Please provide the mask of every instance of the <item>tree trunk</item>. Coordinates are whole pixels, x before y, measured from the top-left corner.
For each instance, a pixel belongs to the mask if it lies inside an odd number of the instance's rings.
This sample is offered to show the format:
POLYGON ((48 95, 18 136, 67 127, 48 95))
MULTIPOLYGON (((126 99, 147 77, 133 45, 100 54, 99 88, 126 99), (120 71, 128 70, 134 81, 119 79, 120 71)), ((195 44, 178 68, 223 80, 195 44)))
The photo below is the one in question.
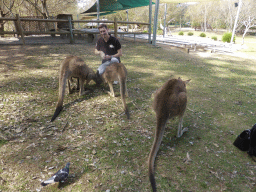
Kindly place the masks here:
MULTIPOLYGON (((0 20, 0 32, 4 32, 4 20, 0 20)), ((0 15, 1 17, 5 17, 6 14, 3 13, 3 11, 0 11, 0 15)), ((4 33, 3 35, 0 36, 3 37, 4 37, 4 33)))
POLYGON ((207 29, 206 16, 206 3, 205 5, 205 9, 204 22, 204 26, 205 30, 204 30, 206 33, 207 29))
POLYGON ((43 6, 44 12, 46 15, 44 15, 44 17, 49 18, 50 18, 50 16, 47 8, 46 1, 47 0, 42 0, 44 1, 41 1, 43 6))
POLYGON ((244 38, 246 34, 249 29, 250 28, 245 27, 247 28, 245 29, 242 37, 242 46, 244 43, 244 38))

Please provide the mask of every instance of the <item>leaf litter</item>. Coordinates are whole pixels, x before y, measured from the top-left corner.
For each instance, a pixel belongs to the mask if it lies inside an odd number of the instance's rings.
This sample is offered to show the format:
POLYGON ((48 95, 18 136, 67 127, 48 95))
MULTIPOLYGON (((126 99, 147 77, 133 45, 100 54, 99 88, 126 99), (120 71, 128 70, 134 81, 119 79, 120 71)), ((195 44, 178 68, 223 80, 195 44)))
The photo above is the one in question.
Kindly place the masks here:
MULTIPOLYGON (((72 160, 73 164, 72 176, 74 176, 69 183, 77 185, 87 177, 81 173, 91 173, 90 183, 93 185, 92 189, 103 191, 122 190, 123 188, 114 183, 109 179, 96 183, 100 178, 106 175, 115 177, 121 175, 133 180, 134 185, 126 184, 125 188, 136 189, 137 184, 146 183, 146 188, 149 187, 144 163, 147 157, 144 145, 149 151, 153 137, 155 122, 148 123, 147 117, 152 117, 151 100, 142 98, 144 104, 140 105, 136 100, 145 92, 145 97, 150 99, 152 90, 148 91, 143 84, 135 84, 133 97, 137 99, 129 99, 134 117, 130 122, 123 117, 120 98, 110 98, 99 91, 95 91, 91 95, 82 99, 75 94, 71 95, 65 95, 64 102, 64 109, 59 118, 53 123, 49 122, 57 100, 58 78, 58 68, 60 61, 68 54, 76 54, 75 49, 84 50, 80 52, 85 54, 85 46, 62 46, 64 54, 53 51, 58 46, 48 47, 40 47, 39 53, 28 48, 17 50, 10 45, 11 54, 19 53, 19 57, 8 57, 8 61, 15 64, 14 68, 10 68, 1 78, 1 84, 5 84, 5 94, 0 97, 0 108, 3 113, 0 135, 1 139, 8 140, 9 144, 1 147, 0 151, 2 158, 0 165, 3 167, 0 176, 0 182, 7 191, 13 190, 16 185, 18 190, 33 190, 40 191, 45 189, 38 189, 38 183, 45 178, 43 171, 47 174, 52 174, 57 167, 66 162, 72 160), (34 64, 35 68, 27 69, 26 62, 34 63, 33 58, 22 58, 21 54, 23 50, 28 55, 32 54, 39 55, 38 59, 44 66, 34 64), (110 158, 116 161, 120 158, 123 162, 121 167, 116 166, 116 171, 113 166, 109 161, 106 165, 102 162, 110 158), (126 158, 134 160, 136 169, 124 168, 126 158), (132 152, 139 156, 128 157, 132 152), (20 169, 25 171, 27 177, 22 177, 23 173, 20 169), (20 81, 14 81, 16 77, 20 77, 20 81), (30 184, 22 188, 26 181, 30 184), (50 55, 45 52, 47 48, 51 53, 50 55), (109 142, 115 145, 108 148, 109 142), (119 132, 116 136, 117 124, 119 132), (109 101, 112 105, 110 110, 109 101), (110 131, 111 137, 107 136, 110 131), (10 187, 6 186, 7 181, 10 187), (68 107, 67 103, 72 103, 68 107), (101 176, 97 175, 98 171, 101 176), (47 64, 52 62, 55 64, 47 64)), ((180 154, 180 147, 168 147, 170 158, 176 158, 190 167, 195 164, 196 155, 186 148, 180 154)), ((202 148, 207 154, 213 152, 219 158, 226 153, 221 144, 214 142, 202 148)), ((221 181, 225 181, 224 171, 219 171, 209 162, 207 166, 209 173, 221 181)), ((245 178, 255 183, 254 168, 245 178)), ((199 143, 189 139, 187 147, 196 147, 199 143)), ((230 171, 230 178, 235 179, 240 175, 237 171, 230 171)), ((191 121, 195 128, 199 129, 201 117, 195 121, 191 121)), ((144 80, 142 76, 132 81, 128 79, 129 83, 144 80)), ((179 189, 179 181, 173 177, 173 183, 177 183, 175 188, 179 189)), ((193 111, 198 112, 193 107, 189 106, 193 111)), ((170 144, 177 143, 176 138, 170 144)), ((245 102, 239 101, 239 106, 245 102)), ((93 45, 89 51, 93 52, 93 45)), ((245 113, 237 112, 241 116, 245 113)), ((96 69, 98 64, 92 66, 96 69)), ((203 152, 199 156, 204 157, 203 152)))

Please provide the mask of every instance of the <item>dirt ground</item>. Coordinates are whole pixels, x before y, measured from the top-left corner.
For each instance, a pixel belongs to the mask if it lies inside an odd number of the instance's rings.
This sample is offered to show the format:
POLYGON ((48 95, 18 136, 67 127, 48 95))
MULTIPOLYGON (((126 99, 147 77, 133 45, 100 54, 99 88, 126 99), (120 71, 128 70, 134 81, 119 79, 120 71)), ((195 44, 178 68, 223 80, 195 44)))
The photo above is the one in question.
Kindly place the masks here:
MULTIPOLYGON (((25 40, 26 45, 46 44, 66 44, 70 43, 70 39, 66 37, 63 37, 63 38, 59 36, 54 37, 48 36, 42 36, 44 35, 39 36, 35 36, 31 35, 33 36, 25 36, 24 40, 25 40)), ((14 37, 7 37, 1 38, 0 36, 0 45, 22 45, 23 43, 22 39, 19 37, 20 38, 14 37)), ((79 38, 75 38, 75 43, 78 44, 83 44, 88 43, 88 41, 87 36, 83 36, 79 38)))

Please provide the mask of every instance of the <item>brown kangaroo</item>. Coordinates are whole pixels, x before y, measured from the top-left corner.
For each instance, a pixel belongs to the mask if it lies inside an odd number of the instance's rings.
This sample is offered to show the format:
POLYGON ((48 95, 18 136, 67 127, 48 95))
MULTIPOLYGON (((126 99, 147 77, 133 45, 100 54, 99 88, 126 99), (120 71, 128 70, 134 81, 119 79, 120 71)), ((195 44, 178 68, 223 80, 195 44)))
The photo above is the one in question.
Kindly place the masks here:
POLYGON ((126 96, 128 97, 127 87, 126 83, 127 79, 127 71, 125 67, 122 63, 113 63, 106 67, 106 68, 103 74, 102 75, 103 80, 107 83, 108 83, 110 90, 108 93, 110 96, 115 97, 115 95, 113 87, 113 83, 114 81, 118 81, 120 85, 120 93, 124 109, 125 113, 126 114, 128 119, 130 118, 128 107, 127 108, 125 97, 126 96))
POLYGON ((179 123, 178 128, 177 137, 181 137, 184 132, 188 130, 188 128, 182 129, 182 123, 183 117, 186 107, 187 100, 186 91, 186 84, 191 80, 183 81, 180 78, 176 79, 170 79, 160 88, 156 91, 153 103, 153 108, 156 113, 157 125, 153 145, 150 153, 148 162, 149 170, 149 177, 153 192, 156 192, 156 184, 154 176, 154 162, 162 140, 165 128, 166 122, 167 124, 168 119, 173 118, 177 116, 179 117, 179 123))
POLYGON ((73 92, 70 86, 70 80, 71 82, 73 77, 78 79, 78 85, 80 88, 79 94, 80 96, 85 94, 84 87, 84 83, 86 80, 86 85, 92 80, 96 81, 95 80, 95 74, 92 69, 87 66, 82 59, 76 56, 67 56, 60 66, 59 81, 59 95, 57 104, 56 109, 52 118, 51 121, 52 122, 54 121, 61 111, 63 107, 63 101, 65 93, 66 82, 68 79, 68 83, 69 93, 73 92))

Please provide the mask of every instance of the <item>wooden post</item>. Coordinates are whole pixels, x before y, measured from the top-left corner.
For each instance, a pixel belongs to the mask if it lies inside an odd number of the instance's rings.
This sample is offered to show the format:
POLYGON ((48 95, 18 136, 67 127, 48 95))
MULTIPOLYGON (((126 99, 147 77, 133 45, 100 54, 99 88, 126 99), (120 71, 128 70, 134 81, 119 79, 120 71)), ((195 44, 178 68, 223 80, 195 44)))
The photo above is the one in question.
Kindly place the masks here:
POLYGON ((115 16, 114 21, 114 35, 117 39, 117 20, 115 16))
MULTIPOLYGON (((0 19, 0 32, 3 32, 4 33, 4 24, 4 20, 0 19)), ((3 11, 0 11, 0 17, 3 17, 1 18, 5 17, 6 14, 3 13, 3 11)), ((4 37, 4 34, 3 34, 2 33, 1 37, 4 37)))
POLYGON ((68 19, 69 23, 70 37, 70 43, 73 44, 74 44, 73 32, 72 29, 73 31, 72 26, 71 18, 69 15, 68 19))
POLYGON ((21 40, 22 38, 23 45, 25 45, 24 35, 23 30, 21 26, 21 22, 20 19, 19 14, 16 14, 17 24, 18 33, 21 35, 21 40))

